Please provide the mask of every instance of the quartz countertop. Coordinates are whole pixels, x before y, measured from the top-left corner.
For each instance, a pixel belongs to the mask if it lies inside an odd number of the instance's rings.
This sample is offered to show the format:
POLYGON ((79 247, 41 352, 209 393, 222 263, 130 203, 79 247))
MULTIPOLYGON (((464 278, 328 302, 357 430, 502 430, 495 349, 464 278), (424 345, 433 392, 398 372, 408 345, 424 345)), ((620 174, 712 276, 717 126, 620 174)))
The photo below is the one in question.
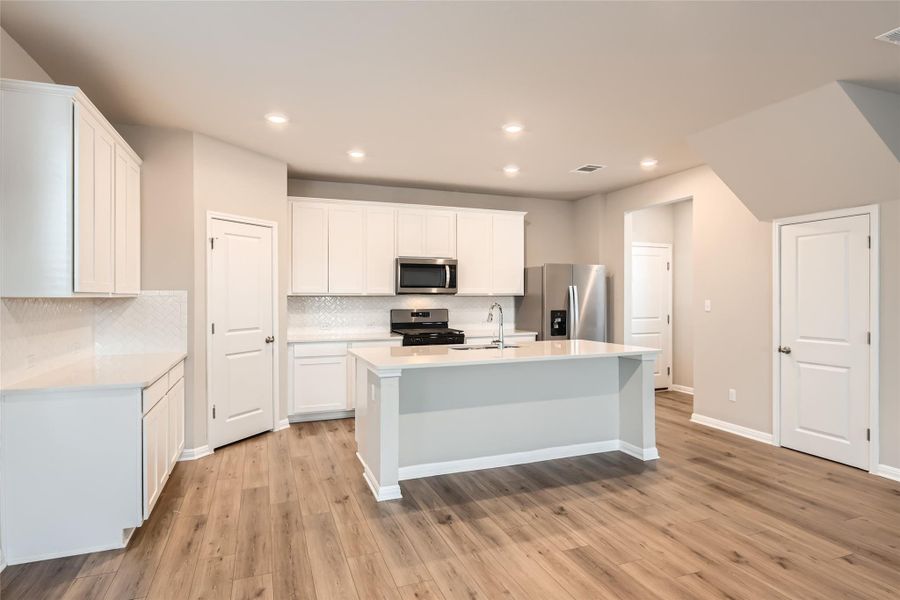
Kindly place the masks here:
MULTIPOLYGON (((329 342, 387 341, 403 339, 400 335, 386 330, 366 331, 340 331, 324 330, 320 332, 312 332, 308 331, 287 331, 287 344, 304 343, 329 342)), ((463 330, 467 338, 496 337, 496 329, 484 329, 482 330, 463 330)), ((505 336, 518 335, 538 335, 534 331, 510 330, 505 332, 505 336)))
POLYGON ((445 346, 383 347, 351 349, 350 353, 367 363, 378 371, 394 371, 402 369, 485 365, 518 362, 623 357, 655 357, 660 351, 653 348, 615 344, 585 340, 519 342, 516 348, 495 349, 462 349, 466 346, 445 346))
POLYGON ((186 352, 174 353, 112 355, 96 355, 59 368, 36 374, 3 386, 0 390, 4 393, 64 391, 82 391, 92 389, 125 389, 132 388, 141 389, 147 387, 173 367, 186 358, 186 352))

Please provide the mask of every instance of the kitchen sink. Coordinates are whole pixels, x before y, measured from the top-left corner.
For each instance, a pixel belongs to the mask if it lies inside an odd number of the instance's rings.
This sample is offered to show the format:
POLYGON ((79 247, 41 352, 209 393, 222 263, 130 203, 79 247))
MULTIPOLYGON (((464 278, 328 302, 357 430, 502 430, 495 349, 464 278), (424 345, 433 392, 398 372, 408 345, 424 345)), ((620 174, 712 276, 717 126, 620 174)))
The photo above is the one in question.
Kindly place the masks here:
MULTIPOLYGON (((495 344, 489 345, 481 345, 459 346, 451 346, 451 349, 456 350, 488 349, 499 349, 499 346, 495 344)), ((504 349, 513 348, 519 348, 519 346, 511 344, 504 345, 504 349)))

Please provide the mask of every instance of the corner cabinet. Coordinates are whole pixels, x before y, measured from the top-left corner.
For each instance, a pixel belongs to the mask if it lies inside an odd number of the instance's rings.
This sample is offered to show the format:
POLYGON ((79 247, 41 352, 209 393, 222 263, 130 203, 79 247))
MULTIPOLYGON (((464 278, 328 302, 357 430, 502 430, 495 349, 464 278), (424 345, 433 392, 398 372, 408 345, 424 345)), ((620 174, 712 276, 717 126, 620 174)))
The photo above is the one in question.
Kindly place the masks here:
POLYGON ((459 294, 477 296, 511 296, 524 294, 525 238, 525 212, 458 208, 312 198, 290 198, 292 232, 291 295, 395 295, 396 257, 456 258, 459 262, 459 294))
POLYGON ((79 88, 2 79, 0 89, 0 160, 4 166, 0 190, 0 294, 4 297, 55 297, 133 295, 140 293, 140 159, 79 88))

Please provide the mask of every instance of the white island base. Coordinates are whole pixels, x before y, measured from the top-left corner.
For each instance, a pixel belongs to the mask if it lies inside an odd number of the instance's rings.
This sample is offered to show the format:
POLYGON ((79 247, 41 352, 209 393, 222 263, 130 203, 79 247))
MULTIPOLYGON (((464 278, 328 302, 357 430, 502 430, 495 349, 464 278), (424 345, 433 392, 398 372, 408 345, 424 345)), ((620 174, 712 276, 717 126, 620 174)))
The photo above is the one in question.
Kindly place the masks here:
POLYGON ((401 498, 401 480, 619 450, 645 461, 659 458, 655 443, 655 399, 653 385, 654 349, 579 340, 522 344, 519 348, 461 350, 446 346, 371 348, 350 351, 357 356, 356 437, 365 479, 378 501, 401 498))

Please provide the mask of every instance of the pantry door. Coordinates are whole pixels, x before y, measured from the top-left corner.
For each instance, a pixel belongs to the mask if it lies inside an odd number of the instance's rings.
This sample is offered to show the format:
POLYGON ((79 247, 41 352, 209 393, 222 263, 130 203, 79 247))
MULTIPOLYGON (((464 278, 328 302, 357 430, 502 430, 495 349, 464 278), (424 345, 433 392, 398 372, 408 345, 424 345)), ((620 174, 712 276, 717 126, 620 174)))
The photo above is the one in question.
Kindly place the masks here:
POLYGON ((632 248, 631 277, 631 331, 628 343, 635 345, 660 349, 654 364, 654 387, 658 389, 669 388, 672 384, 672 328, 671 317, 672 295, 672 246, 668 244, 634 243, 632 248))
POLYGON ((780 377, 780 415, 781 445, 817 456, 861 468, 869 468, 869 419, 870 351, 869 341, 870 307, 870 216, 865 214, 784 225, 780 227, 780 334, 777 346, 779 359, 776 377, 780 377))
POLYGON ((208 298, 208 338, 210 347, 208 353, 210 448, 215 448, 274 428, 275 372, 276 358, 274 300, 275 271, 273 241, 273 227, 221 218, 211 218, 209 222, 210 238, 208 248, 209 263, 208 298))

